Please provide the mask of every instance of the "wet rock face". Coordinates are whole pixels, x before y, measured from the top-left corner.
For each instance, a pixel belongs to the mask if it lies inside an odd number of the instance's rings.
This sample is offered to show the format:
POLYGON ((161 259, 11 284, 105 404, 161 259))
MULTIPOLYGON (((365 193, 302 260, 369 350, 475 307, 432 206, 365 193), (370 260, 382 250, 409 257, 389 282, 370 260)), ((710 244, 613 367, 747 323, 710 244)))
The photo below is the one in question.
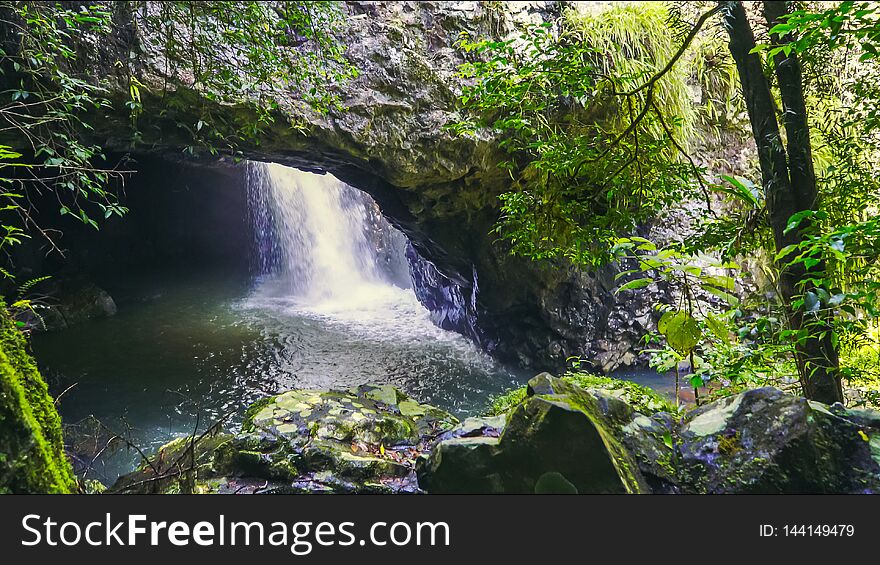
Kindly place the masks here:
MULTIPOLYGON (((435 442, 436 438, 456 425, 458 420, 443 410, 416 402, 389 385, 379 386, 365 385, 348 391, 293 390, 255 403, 248 411, 241 433, 233 435, 220 434, 195 450, 196 471, 185 490, 219 492, 418 492, 414 471, 415 460, 435 442)), ((151 469, 143 467, 136 472, 121 478, 112 490, 122 492, 140 489, 146 484, 151 492, 173 492, 182 488, 180 478, 174 475, 152 483, 144 483, 145 478, 155 476, 151 469)), ((164 446, 158 456, 160 474, 163 465, 171 469, 187 447, 185 438, 164 446)))
POLYGON ((431 263, 419 255, 412 245, 407 245, 406 253, 413 289, 418 299, 431 313, 432 321, 439 327, 456 332, 468 337, 488 351, 494 351, 494 344, 477 323, 477 303, 478 285, 475 271, 473 283, 469 288, 464 288, 444 275, 431 263))

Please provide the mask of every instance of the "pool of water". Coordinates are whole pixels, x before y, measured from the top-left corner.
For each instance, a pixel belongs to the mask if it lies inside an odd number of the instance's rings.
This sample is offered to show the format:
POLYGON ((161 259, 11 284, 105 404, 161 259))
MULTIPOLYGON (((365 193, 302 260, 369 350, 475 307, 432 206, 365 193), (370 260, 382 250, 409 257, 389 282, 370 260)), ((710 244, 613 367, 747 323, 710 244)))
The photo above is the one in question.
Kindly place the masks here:
POLYGON ((112 434, 125 436, 147 453, 173 438, 203 429, 230 413, 227 427, 236 427, 247 404, 266 395, 293 388, 346 388, 365 383, 391 383, 418 399, 463 416, 481 409, 490 397, 525 382, 531 374, 501 367, 460 335, 436 327, 411 290, 388 285, 362 286, 346 298, 306 304, 288 297, 282 281, 270 279, 256 282, 213 274, 205 277, 175 277, 131 284, 115 293, 121 305, 116 316, 84 323, 64 331, 33 336, 33 349, 54 394, 61 394, 58 406, 65 424, 83 423, 70 431, 76 437, 79 468, 90 467, 89 476, 107 483, 136 466, 140 456, 117 441, 92 461, 112 434), (104 427, 94 425, 89 416, 94 416, 104 427))
MULTIPOLYGON (((259 398, 296 388, 345 389, 368 383, 392 384, 418 400, 463 416, 482 412, 492 397, 526 382, 533 373, 502 367, 461 335, 436 327, 414 293, 405 251, 406 239, 385 220, 370 197, 328 175, 318 175, 276 165, 248 164, 247 187, 259 278, 220 272, 190 274, 154 271, 109 274, 98 282, 112 293, 119 306, 118 315, 77 325, 64 331, 33 336, 35 355, 57 401, 79 473, 109 484, 135 467, 142 456, 174 438, 204 431, 219 421, 229 430, 238 427, 246 407, 259 398)), ((673 381, 650 371, 628 371, 617 375, 667 392, 673 381)))

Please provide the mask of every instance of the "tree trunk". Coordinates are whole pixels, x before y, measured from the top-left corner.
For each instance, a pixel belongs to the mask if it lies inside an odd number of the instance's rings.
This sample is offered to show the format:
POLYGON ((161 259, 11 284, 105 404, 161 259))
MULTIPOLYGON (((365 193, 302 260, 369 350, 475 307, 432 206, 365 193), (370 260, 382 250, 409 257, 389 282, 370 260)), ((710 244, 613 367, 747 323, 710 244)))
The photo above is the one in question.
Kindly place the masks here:
MULTIPOLYGON (((800 65, 795 55, 776 55, 774 63, 784 107, 784 123, 788 144, 784 147, 776 115, 776 108, 768 79, 764 73, 759 55, 750 51, 757 45, 742 2, 723 2, 725 25, 730 38, 730 51, 737 66, 757 148, 768 215, 777 251, 803 240, 807 222, 786 233, 789 218, 797 212, 815 209, 817 190, 811 152, 800 65)), ((804 335, 795 345, 795 355, 805 397, 828 403, 842 401, 837 352, 833 345, 831 328, 826 315, 806 316, 803 308, 793 308, 792 303, 810 287, 797 284, 809 275, 803 265, 785 266, 783 256, 780 271, 780 293, 788 311, 790 328, 804 335)), ((774 21, 787 10, 786 2, 765 2, 765 15, 769 21, 774 21)), ((815 270, 823 270, 825 265, 816 265, 815 270)))

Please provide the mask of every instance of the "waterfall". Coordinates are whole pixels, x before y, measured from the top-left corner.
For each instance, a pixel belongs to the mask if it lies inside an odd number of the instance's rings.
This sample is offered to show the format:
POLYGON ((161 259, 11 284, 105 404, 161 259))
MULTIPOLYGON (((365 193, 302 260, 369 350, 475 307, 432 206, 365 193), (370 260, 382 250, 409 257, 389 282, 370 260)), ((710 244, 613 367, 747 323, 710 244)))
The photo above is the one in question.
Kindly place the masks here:
POLYGON ((328 174, 315 174, 275 164, 248 163, 248 188, 257 249, 258 269, 267 291, 291 298, 303 304, 352 305, 373 299, 391 286, 410 288, 405 255, 406 238, 387 222, 369 196, 328 174))
POLYGON ((465 292, 419 255, 401 232, 391 226, 369 195, 346 184, 329 174, 315 174, 279 165, 249 162, 247 168, 250 214, 255 236, 257 285, 247 304, 284 316, 318 318, 324 323, 373 339, 398 342, 459 341, 461 333, 477 343, 481 342, 475 323, 476 277, 472 287, 465 292))

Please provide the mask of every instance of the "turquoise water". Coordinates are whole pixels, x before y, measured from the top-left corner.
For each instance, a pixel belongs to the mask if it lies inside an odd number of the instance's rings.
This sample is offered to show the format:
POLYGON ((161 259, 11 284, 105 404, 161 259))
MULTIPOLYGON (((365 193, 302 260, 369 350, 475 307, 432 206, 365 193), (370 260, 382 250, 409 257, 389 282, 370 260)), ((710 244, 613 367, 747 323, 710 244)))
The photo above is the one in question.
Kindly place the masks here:
MULTIPOLYGON (((356 295, 348 305, 343 301, 303 306, 275 291, 274 280, 258 283, 215 274, 196 278, 172 277, 134 283, 114 292, 120 304, 117 316, 83 323, 64 331, 33 336, 34 351, 55 395, 62 393, 58 406, 65 424, 85 423, 71 433, 77 439, 79 466, 86 468, 112 432, 128 437, 147 453, 173 438, 203 429, 231 412, 227 427, 235 428, 246 405, 266 395, 293 388, 345 388, 369 382, 393 384, 416 398, 463 416, 483 408, 490 397, 525 382, 531 374, 504 369, 461 336, 435 327, 410 290, 388 286, 375 290, 366 304, 356 295), (85 426, 91 415, 106 427, 85 426)), ((119 445, 100 454, 89 475, 107 483, 133 468, 140 457, 119 445)))
MULTIPOLYGON (((260 278, 213 271, 197 275, 159 272, 118 273, 97 282, 108 289, 119 305, 117 316, 82 323, 64 331, 33 336, 33 348, 59 406, 78 471, 108 484, 137 465, 141 452, 150 453, 173 438, 203 431, 216 422, 234 430, 248 405, 262 397, 295 388, 344 389, 368 383, 392 384, 417 399, 462 416, 482 412, 492 397, 525 383, 533 374, 500 365, 459 334, 436 327, 412 289, 404 253, 405 237, 391 227, 368 196, 329 175, 317 175, 275 165, 252 163, 248 169, 248 188, 260 278)), ((669 379, 648 371, 629 371, 618 375, 665 391, 669 379)))

